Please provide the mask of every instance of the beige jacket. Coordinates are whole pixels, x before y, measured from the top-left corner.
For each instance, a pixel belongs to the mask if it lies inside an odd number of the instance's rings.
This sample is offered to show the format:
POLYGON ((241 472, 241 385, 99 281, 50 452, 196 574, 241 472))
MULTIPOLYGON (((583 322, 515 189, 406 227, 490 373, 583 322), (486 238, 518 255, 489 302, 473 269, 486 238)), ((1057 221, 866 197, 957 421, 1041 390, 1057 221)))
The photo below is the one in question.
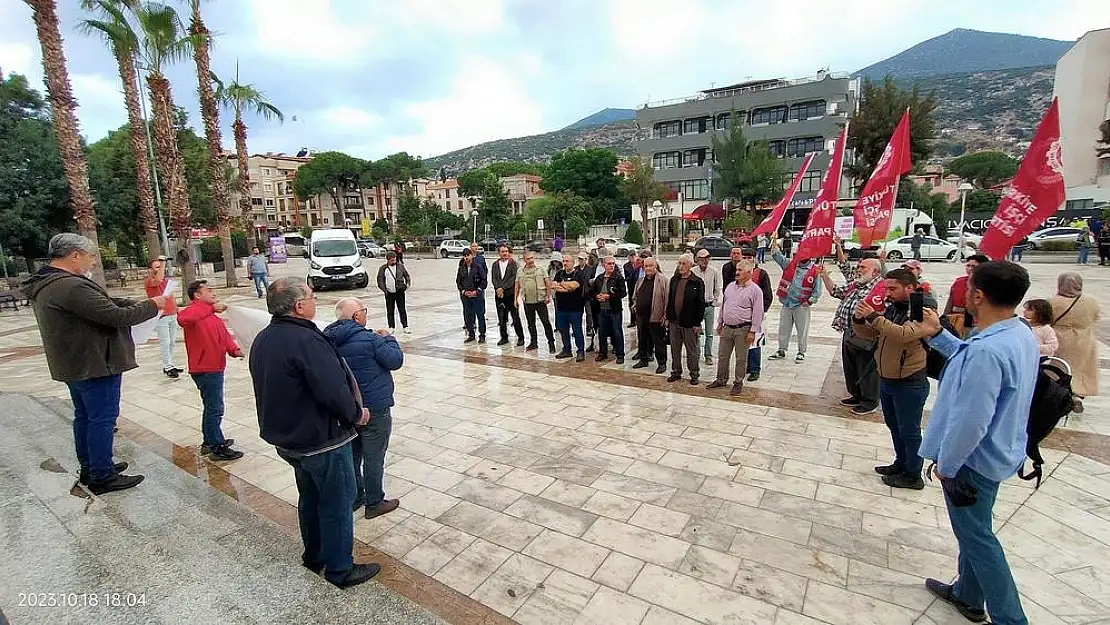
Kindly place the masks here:
POLYGON ((1055 296, 1049 299, 1053 312, 1053 319, 1059 319, 1052 324, 1058 339, 1058 346, 1055 356, 1069 363, 1072 370, 1072 390, 1081 397, 1099 395, 1099 376, 1096 329, 1101 316, 1098 302, 1092 296, 1082 295, 1078 299, 1055 296))
MULTIPOLYGON (((650 323, 661 323, 665 315, 669 288, 668 279, 661 273, 657 273, 654 280, 654 288, 652 296, 652 303, 650 323)), ((644 281, 644 276, 637 281, 633 298, 633 307, 641 294, 641 287, 644 281)))
POLYGON ((910 322, 899 325, 880 315, 864 323, 853 317, 853 329, 859 338, 878 338, 875 356, 880 377, 889 380, 898 380, 908 378, 921 372, 922 376, 927 364, 927 352, 921 340, 930 337, 930 332, 918 323, 910 322))

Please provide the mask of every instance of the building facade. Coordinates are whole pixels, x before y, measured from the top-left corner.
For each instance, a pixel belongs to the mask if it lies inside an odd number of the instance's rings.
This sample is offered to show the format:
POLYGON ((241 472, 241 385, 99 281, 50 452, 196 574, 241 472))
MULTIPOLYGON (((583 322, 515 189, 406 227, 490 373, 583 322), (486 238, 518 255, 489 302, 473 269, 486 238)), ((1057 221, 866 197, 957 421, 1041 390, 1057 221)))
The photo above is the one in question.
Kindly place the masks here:
POLYGON ((1054 94, 1059 100, 1061 142, 1064 177, 1067 188, 1067 209, 1082 209, 1110 203, 1110 154, 1099 157, 1097 151, 1101 137, 1100 126, 1110 118, 1110 28, 1087 32, 1057 63, 1054 84, 1054 94))
MULTIPOLYGON (((478 197, 467 197, 460 194, 458 179, 451 178, 444 181, 428 182, 422 196, 434 202, 443 210, 468 218, 472 210, 477 208, 479 201, 478 197)), ((542 177, 529 174, 518 174, 511 176, 505 176, 500 179, 502 187, 510 199, 513 215, 523 215, 527 201, 545 195, 540 188, 542 177)))

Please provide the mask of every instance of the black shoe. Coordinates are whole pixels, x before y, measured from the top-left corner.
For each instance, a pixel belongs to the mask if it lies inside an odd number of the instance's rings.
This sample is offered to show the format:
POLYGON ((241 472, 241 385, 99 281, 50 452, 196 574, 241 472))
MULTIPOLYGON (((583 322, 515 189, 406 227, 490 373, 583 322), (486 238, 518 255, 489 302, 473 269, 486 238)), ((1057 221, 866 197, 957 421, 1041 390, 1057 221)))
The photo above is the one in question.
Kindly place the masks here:
POLYGON ((579 355, 575 357, 575 361, 578 362, 582 362, 585 360, 585 356, 583 355, 579 355))
POLYGON ((371 579, 379 573, 381 569, 380 565, 375 563, 367 564, 355 564, 343 579, 339 581, 330 581, 339 588, 349 588, 363 583, 371 579))
MULTIPOLYGON (((202 443, 199 449, 201 455, 208 455, 212 453, 213 449, 206 444, 202 443)), ((234 445, 235 441, 233 438, 225 438, 224 443, 226 445, 234 445)))
POLYGON ((174 379, 179 379, 179 372, 175 369, 170 369, 168 370, 164 370, 164 374, 169 378, 174 379))
POLYGON ((673 382, 677 381, 681 379, 682 375, 677 373, 673 373, 667 378, 667 382, 673 382))
POLYGON ((472 343, 476 340, 474 336, 470 335, 464 340, 464 344, 468 343, 472 343))
POLYGON ((586 353, 591 353, 595 351, 595 345, 591 343, 585 350, 586 353))
POLYGON ((608 356, 608 355, 603 353, 599 353, 595 358, 595 361, 599 362, 607 360, 608 356))
POLYGON ((243 452, 232 449, 229 443, 226 443, 211 450, 209 457, 213 460, 224 461, 235 460, 244 456, 243 452))
POLYGON ((633 365, 632 368, 634 369, 638 369, 645 368, 649 366, 649 363, 645 360, 640 360, 640 361, 633 365))
POLYGON ((519 347, 520 346, 524 346, 525 344, 525 340, 522 338, 518 338, 516 345, 519 347))
POLYGON ((860 400, 854 397, 846 397, 839 400, 839 404, 843 406, 850 407, 856 406, 860 404, 860 400))
POLYGON ((486 343, 486 339, 485 335, 480 335, 477 342, 480 344, 484 344, 486 343))
POLYGON ((977 623, 982 623, 986 621, 987 615, 985 610, 970 605, 960 600, 953 595, 953 586, 928 577, 925 581, 925 585, 928 590, 938 598, 954 607, 960 614, 970 621, 977 623))
POLYGON ((616 357, 615 363, 618 365, 623 365, 625 361, 626 360, 622 357, 618 357, 617 359, 616 357))
POLYGON ((507 345, 510 342, 508 338, 503 338, 498 341, 496 345, 499 346, 507 345))
POLYGON ((626 328, 635 328, 637 324, 635 323, 631 323, 627 325, 626 328))
POLYGON ((538 345, 535 343, 531 343, 527 345, 526 350, 527 351, 533 351, 538 349, 538 345))
POLYGON ((111 479, 102 481, 90 481, 87 485, 89 491, 96 495, 102 495, 107 493, 129 489, 136 486, 144 480, 144 476, 140 475, 126 475, 118 474, 111 479))
POLYGON ((309 563, 302 560, 302 566, 318 576, 323 572, 324 566, 325 565, 321 564, 309 563))
POLYGON ((878 410, 877 406, 873 407, 869 407, 861 405, 857 405, 850 410, 851 413, 855 415, 860 416, 866 415, 874 413, 878 410))
POLYGON ((657 366, 655 370, 656 375, 657 374, 661 374, 665 372, 666 370, 666 365, 664 364, 660 364, 662 365, 657 366))
POLYGON ((760 372, 756 371, 757 372, 750 372, 747 377, 747 381, 752 382, 760 380, 760 372))
POLYGON ((556 351, 556 349, 554 343, 549 343, 549 353, 553 355, 556 351))
POLYGON ((891 465, 886 465, 874 467, 875 472, 883 476, 887 476, 898 475, 902 473, 901 467, 895 464, 889 464, 891 465))
POLYGON ((689 381, 690 384, 694 386, 698 385, 699 380, 699 376, 692 376, 689 381))
POLYGON ((786 353, 782 350, 778 350, 773 354, 769 356, 769 359, 774 360, 780 360, 786 358, 786 353))
POLYGON ((178 374, 185 373, 185 370, 178 367, 173 367, 173 370, 177 372, 178 374))
POLYGON ((733 385, 730 391, 730 396, 736 396, 741 394, 743 387, 743 382, 737 382, 733 384, 733 385))
MULTIPOLYGON (((83 466, 79 471, 78 482, 83 485, 87 485, 89 482, 88 470, 83 466)), ((117 462, 112 466, 116 473, 121 473, 128 468, 129 464, 126 462, 117 462)))
POLYGON ((888 475, 882 477, 882 482, 890 487, 917 490, 923 490, 925 485, 921 476, 900 474, 898 475, 888 475))
POLYGON ((715 380, 706 386, 707 389, 711 389, 722 388, 726 386, 727 382, 722 381, 718 380, 715 380))
POLYGON ((564 359, 569 358, 573 355, 569 352, 564 351, 559 353, 554 357, 557 359, 564 359))

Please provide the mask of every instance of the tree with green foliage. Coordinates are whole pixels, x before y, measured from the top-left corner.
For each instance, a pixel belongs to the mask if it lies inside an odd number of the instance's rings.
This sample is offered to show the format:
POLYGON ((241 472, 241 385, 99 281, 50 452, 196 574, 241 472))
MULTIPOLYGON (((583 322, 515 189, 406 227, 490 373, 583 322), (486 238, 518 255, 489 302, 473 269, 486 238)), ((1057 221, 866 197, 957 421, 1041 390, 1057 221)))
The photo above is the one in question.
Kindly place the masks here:
POLYGON ((632 221, 626 230, 624 236, 625 241, 639 245, 644 245, 644 233, 639 221, 632 221))
MULTIPOLYGON (((646 225, 650 223, 648 215, 650 207, 657 201, 665 201, 670 190, 664 185, 654 180, 654 171, 650 163, 635 155, 630 161, 632 168, 630 174, 621 182, 625 195, 640 208, 641 222, 646 225)), ((641 244, 642 242, 643 234, 641 230, 641 244)))
POLYGON ((569 237, 577 237, 584 236, 588 231, 588 226, 584 219, 577 215, 573 215, 566 221, 566 235, 569 237))
POLYGON ((740 124, 731 124, 725 139, 712 138, 712 145, 717 164, 714 169, 713 190, 714 199, 741 206, 751 210, 758 204, 776 201, 782 196, 782 182, 785 171, 781 161, 771 153, 767 143, 763 141, 748 141, 740 124))
POLYGON ((948 163, 947 168, 950 172, 981 187, 990 187, 1004 182, 1013 178, 1017 173, 1020 161, 1002 152, 996 151, 980 151, 961 156, 948 163))
POLYGON ((600 148, 567 149, 554 155, 540 187, 549 194, 568 192, 588 200, 593 210, 591 221, 605 221, 628 212, 630 203, 621 188, 621 179, 615 170, 619 159, 612 150, 600 148))
POLYGON ((743 230, 748 231, 752 229, 756 223, 753 213, 747 210, 736 210, 730 212, 724 220, 724 229, 726 232, 736 230, 743 230))
POLYGON ((519 240, 523 239, 527 236, 528 230, 527 224, 522 215, 515 215, 511 217, 508 228, 508 232, 511 238, 519 240))
MULTIPOLYGON (((994 191, 981 189, 977 189, 967 193, 966 206, 966 212, 970 213, 975 212, 995 212, 1001 200, 1001 193, 994 191)), ((961 199, 958 199, 951 203, 954 209, 958 214, 961 204, 961 199)))
POLYGON ((343 190, 360 188, 360 178, 367 167, 366 161, 340 152, 330 151, 317 154, 307 163, 298 169, 295 181, 295 189, 300 199, 326 194, 331 197, 336 212, 343 212, 341 201, 343 190))
POLYGON ((458 192, 461 197, 480 197, 492 186, 500 186, 500 179, 489 171, 483 168, 479 168, 465 172, 457 177, 458 185, 458 192))
POLYGON ((512 217, 512 203, 507 193, 501 185, 500 180, 495 178, 495 183, 487 186, 479 201, 478 207, 481 223, 487 224, 492 232, 501 234, 506 232, 512 217))
POLYGON ((855 152, 855 162, 844 164, 845 173, 859 181, 867 181, 883 153, 897 125, 906 109, 910 109, 910 148, 912 161, 915 165, 925 163, 932 154, 934 148, 935 126, 934 115, 937 105, 935 91, 925 95, 917 85, 908 90, 899 88, 892 77, 888 76, 882 81, 877 83, 869 79, 865 79, 861 95, 859 110, 853 115, 849 129, 847 147, 855 152))
POLYGON ((467 220, 460 215, 443 209, 433 201, 429 199, 425 199, 422 203, 422 209, 424 225, 423 228, 426 232, 439 234, 445 230, 462 231, 466 226, 467 220))
POLYGON ((522 161, 505 161, 501 162, 493 163, 483 168, 491 173, 499 177, 504 177, 522 174, 536 175, 543 177, 546 172, 546 167, 541 164, 521 162, 522 161))
POLYGON ((401 192, 396 202, 396 220, 398 225, 403 231, 408 232, 413 228, 417 228, 420 223, 424 221, 423 206, 413 187, 410 183, 406 182, 401 184, 401 192))
POLYGON ((543 219, 546 230, 554 231, 563 230, 571 217, 578 217, 584 220, 593 214, 593 208, 588 200, 570 192, 562 192, 552 195, 547 195, 529 200, 525 206, 524 215, 528 228, 536 229, 538 220, 543 219))
MULTIPOLYGON (((919 185, 904 177, 900 182, 898 198, 898 203, 903 207, 912 207, 931 217, 938 234, 941 238, 946 238, 948 223, 954 207, 949 204, 946 194, 933 191, 931 185, 925 184, 919 185)), ((958 203, 954 209, 957 215, 959 211, 958 203)), ((894 237, 888 235, 888 239, 894 237)))

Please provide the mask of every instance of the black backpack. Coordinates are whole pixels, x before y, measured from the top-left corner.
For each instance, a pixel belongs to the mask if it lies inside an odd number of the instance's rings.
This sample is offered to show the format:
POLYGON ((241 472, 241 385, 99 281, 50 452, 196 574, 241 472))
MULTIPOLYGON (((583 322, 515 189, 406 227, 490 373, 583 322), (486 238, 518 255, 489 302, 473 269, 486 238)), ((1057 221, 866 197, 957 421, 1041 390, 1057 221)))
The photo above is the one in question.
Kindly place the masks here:
POLYGON ((1024 462, 1018 476, 1024 480, 1036 480, 1036 489, 1040 486, 1044 461, 1039 450, 1039 443, 1045 439, 1059 423, 1061 419, 1065 419, 1073 410, 1075 397, 1071 387, 1072 376, 1070 367, 1066 361, 1052 357, 1043 357, 1041 362, 1031 404, 1027 429, 1028 438, 1026 452, 1033 465, 1032 469, 1028 474, 1024 473, 1024 462))

